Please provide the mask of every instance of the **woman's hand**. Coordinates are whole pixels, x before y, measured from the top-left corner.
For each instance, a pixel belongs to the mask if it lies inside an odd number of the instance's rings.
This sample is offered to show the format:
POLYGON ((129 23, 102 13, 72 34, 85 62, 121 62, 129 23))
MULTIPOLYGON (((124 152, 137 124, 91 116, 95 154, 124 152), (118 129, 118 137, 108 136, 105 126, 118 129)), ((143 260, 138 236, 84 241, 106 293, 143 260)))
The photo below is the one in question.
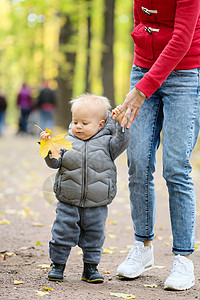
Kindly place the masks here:
POLYGON ((51 134, 45 131, 42 131, 40 135, 41 140, 46 140, 44 139, 48 140, 51 139, 50 135, 51 134))
POLYGON ((121 123, 121 127, 124 127, 126 123, 127 124, 126 127, 127 129, 130 128, 131 124, 135 119, 146 97, 142 95, 134 88, 126 95, 126 96, 125 100, 122 106, 121 105, 120 111, 118 114, 114 114, 111 118, 116 119, 118 115, 120 115, 124 110, 125 112, 125 113, 121 123))

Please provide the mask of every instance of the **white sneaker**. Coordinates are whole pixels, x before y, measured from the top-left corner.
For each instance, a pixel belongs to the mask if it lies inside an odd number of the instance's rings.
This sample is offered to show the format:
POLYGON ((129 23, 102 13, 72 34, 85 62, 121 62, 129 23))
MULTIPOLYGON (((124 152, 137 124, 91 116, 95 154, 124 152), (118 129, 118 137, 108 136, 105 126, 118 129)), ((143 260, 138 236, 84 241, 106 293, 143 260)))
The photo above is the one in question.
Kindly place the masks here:
POLYGON ((152 268, 154 264, 153 244, 151 247, 144 246, 143 242, 140 242, 136 241, 133 245, 126 259, 123 263, 118 266, 117 271, 117 275, 121 277, 131 278, 135 278, 142 274, 143 272, 148 270, 152 268))
POLYGON ((192 261, 185 257, 180 255, 178 255, 174 257, 173 264, 171 272, 169 276, 166 280, 164 284, 164 289, 173 290, 186 290, 194 286, 195 282, 194 271, 194 267, 192 261))

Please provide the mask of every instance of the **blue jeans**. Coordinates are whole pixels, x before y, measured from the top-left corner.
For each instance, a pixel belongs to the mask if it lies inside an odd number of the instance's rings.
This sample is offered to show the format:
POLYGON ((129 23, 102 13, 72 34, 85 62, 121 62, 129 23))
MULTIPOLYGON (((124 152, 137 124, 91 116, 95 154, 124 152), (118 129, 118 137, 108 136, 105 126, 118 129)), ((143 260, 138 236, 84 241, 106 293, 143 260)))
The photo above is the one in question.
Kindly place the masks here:
MULTIPOLYGON (((163 174, 168 188, 171 222, 173 238, 173 246, 172 250, 174 254, 189 255, 194 251, 195 237, 194 229, 195 223, 195 199, 193 183, 190 174, 192 169, 190 163, 190 156, 198 138, 200 122, 200 68, 198 69, 173 71, 158 90, 148 99, 146 99, 141 108, 136 119, 131 126, 131 136, 130 145, 127 151, 128 155, 129 177, 129 184, 131 207, 131 211, 134 227, 135 239, 139 241, 154 240, 155 202, 155 191, 153 174, 155 170, 156 156, 156 152, 159 146, 161 130, 163 131, 163 174)), ((135 66, 134 65, 131 74, 131 89, 144 75, 149 70, 135 66)))
POLYGON ((47 128, 51 130, 52 130, 54 126, 53 113, 54 112, 50 111, 40 110, 40 126, 44 131, 47 128))
POLYGON ((6 113, 7 112, 3 111, 1 112, 0 113, 0 137, 2 135, 4 130, 5 124, 5 117, 6 113))

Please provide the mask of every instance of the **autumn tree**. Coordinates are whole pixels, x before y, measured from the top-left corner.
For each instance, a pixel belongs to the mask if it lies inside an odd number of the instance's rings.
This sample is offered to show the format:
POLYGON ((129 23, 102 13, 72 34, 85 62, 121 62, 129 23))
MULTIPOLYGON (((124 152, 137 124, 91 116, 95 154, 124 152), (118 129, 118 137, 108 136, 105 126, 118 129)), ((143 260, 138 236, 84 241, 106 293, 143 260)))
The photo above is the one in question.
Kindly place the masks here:
POLYGON ((115 0, 105 0, 104 24, 104 32, 103 43, 102 64, 102 80, 103 84, 104 94, 109 99, 111 100, 111 104, 114 108, 115 103, 114 90, 114 58, 113 54, 114 32, 114 16, 115 0))
POLYGON ((63 17, 63 21, 64 23, 60 30, 60 36, 59 40, 60 50, 62 53, 62 62, 59 67, 59 73, 57 79, 58 84, 57 93, 57 105, 56 124, 66 128, 69 124, 71 120, 71 112, 70 108, 69 101, 72 97, 73 93, 73 84, 75 68, 76 58, 76 54, 75 47, 70 47, 71 41, 72 43, 72 38, 75 33, 75 31, 72 20, 70 15, 65 14, 63 17))

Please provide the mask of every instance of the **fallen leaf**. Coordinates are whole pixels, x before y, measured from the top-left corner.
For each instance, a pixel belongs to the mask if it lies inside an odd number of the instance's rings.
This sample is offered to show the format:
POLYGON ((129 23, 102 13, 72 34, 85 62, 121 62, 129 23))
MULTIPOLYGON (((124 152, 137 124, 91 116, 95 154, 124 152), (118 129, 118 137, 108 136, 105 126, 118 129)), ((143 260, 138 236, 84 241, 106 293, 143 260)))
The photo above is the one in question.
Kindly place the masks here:
POLYGON ((10 221, 6 220, 7 219, 4 219, 0 220, 0 225, 10 225, 11 224, 10 221))
POLYGON ((14 280, 14 285, 18 285, 23 284, 23 282, 16 280, 14 280))
POLYGON ((123 253, 129 253, 129 251, 127 250, 121 250, 118 252, 123 253))
POLYGON ((46 287, 43 287, 44 290, 48 290, 52 291, 54 289, 44 286, 46 287))
POLYGON ((50 267, 50 265, 46 264, 42 264, 37 266, 43 269, 51 268, 50 267))
POLYGON ((165 266, 161 266, 157 265, 156 267, 156 264, 153 268, 161 269, 167 267, 165 266))
POLYGON ((144 284, 144 287, 155 288, 158 286, 155 284, 144 284))
POLYGON ((116 238, 117 236, 113 234, 108 234, 108 237, 111 238, 116 238))
POLYGON ((113 254, 114 252, 114 251, 107 249, 104 248, 103 250, 103 254, 113 254))
POLYGON ((160 240, 164 239, 160 236, 157 235, 159 234, 156 234, 154 235, 156 239, 160 240))
POLYGON ((36 222, 32 224, 34 227, 44 227, 44 224, 40 223, 36 223, 36 222))
MULTIPOLYGON (((38 153, 42 156, 43 160, 48 154, 50 150, 51 152, 52 157, 58 159, 60 156, 60 149, 65 148, 63 149, 69 150, 73 150, 72 146, 72 142, 69 141, 65 138, 67 134, 61 134, 51 138, 42 140, 39 142, 41 147, 38 153)), ((51 132, 47 129, 46 128, 46 132, 49 132, 51 135, 51 132)))
POLYGON ((41 296, 49 295, 49 292, 37 291, 36 290, 36 295, 41 296))
POLYGON ((165 230, 165 228, 166 227, 163 226, 159 227, 159 230, 165 230))
POLYGON ((117 293, 110 293, 110 296, 112 296, 125 299, 135 299, 135 296, 131 294, 117 293))
POLYGON ((109 218, 106 222, 107 225, 117 225, 117 222, 115 221, 110 221, 109 218))

